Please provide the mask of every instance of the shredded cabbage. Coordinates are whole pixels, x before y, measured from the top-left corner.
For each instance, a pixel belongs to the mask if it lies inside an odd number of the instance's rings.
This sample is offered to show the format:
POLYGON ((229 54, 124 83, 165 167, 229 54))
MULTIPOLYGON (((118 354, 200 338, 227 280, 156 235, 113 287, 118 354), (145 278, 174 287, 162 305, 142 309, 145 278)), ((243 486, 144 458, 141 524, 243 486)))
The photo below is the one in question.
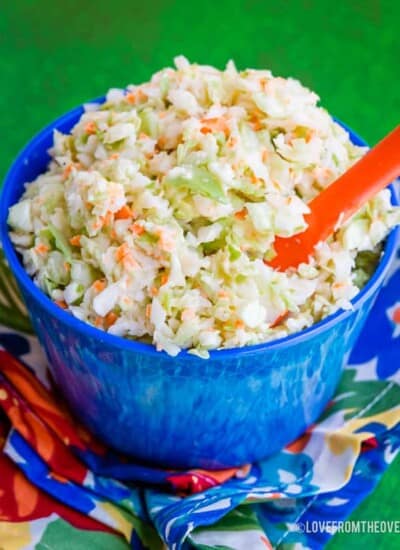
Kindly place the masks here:
POLYGON ((8 220, 12 239, 34 281, 60 305, 79 318, 115 335, 138 339, 151 339, 157 349, 176 356, 183 348, 200 357, 208 357, 208 349, 238 347, 267 341, 304 329, 338 309, 351 307, 351 300, 372 274, 381 252, 381 244, 391 228, 400 222, 399 209, 391 206, 389 190, 382 191, 337 231, 327 242, 321 243, 308 263, 280 274, 264 263, 274 255, 274 236, 290 236, 306 229, 307 203, 358 160, 366 150, 352 144, 348 135, 317 102, 319 98, 295 80, 274 77, 269 71, 250 70, 238 71, 230 61, 224 71, 189 63, 182 55, 175 60, 176 69, 167 68, 154 75, 149 82, 123 90, 111 89, 103 105, 90 104, 69 135, 55 132, 49 169, 28 185, 22 199, 10 209, 8 220))

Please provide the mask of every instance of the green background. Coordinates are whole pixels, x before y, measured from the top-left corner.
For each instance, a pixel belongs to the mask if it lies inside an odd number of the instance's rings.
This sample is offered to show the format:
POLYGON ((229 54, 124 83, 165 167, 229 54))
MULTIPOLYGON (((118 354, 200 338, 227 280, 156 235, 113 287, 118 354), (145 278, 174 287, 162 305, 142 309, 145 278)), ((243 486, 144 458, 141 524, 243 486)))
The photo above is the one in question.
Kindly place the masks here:
MULTIPOLYGON (((195 1, 142 0, 76 1, 38 0, 34 1, 8 0, 0 3, 0 78, 2 83, 0 101, 2 143, 0 149, 0 179, 4 174, 16 153, 36 131, 60 114, 85 101, 103 94, 110 87, 118 87, 147 80, 153 72, 172 63, 173 56, 182 53, 192 61, 223 67, 229 58, 234 59, 238 67, 270 68, 276 75, 296 77, 319 94, 323 105, 334 115, 346 122, 372 145, 400 121, 400 98, 398 84, 400 61, 399 33, 400 3, 393 0, 301 0, 195 1)), ((377 490, 353 515, 353 519, 400 519, 400 462, 398 459, 386 475, 377 490)), ((337 535, 328 548, 361 548, 369 544, 386 549, 399 548, 398 537, 365 535, 337 535)))

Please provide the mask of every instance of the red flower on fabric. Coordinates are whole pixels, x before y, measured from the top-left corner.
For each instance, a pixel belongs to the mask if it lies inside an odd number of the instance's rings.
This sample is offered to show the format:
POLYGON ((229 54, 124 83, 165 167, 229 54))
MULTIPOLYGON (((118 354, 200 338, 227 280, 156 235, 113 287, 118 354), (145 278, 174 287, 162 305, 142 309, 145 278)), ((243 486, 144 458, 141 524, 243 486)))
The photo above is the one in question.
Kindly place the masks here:
POLYGON ((397 338, 400 334, 400 302, 396 302, 392 307, 388 308, 387 308, 386 312, 387 316, 392 323, 394 327, 392 335, 393 338, 397 338))

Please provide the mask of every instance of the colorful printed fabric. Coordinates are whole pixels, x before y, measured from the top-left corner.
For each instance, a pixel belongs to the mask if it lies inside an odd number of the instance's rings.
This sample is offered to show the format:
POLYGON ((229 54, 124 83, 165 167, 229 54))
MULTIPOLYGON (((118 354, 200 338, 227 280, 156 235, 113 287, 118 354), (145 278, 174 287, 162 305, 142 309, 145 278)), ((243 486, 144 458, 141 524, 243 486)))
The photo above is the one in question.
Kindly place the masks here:
POLYGON ((0 548, 5 550, 39 548, 95 548, 111 550, 124 548, 226 550, 278 548, 321 549, 330 537, 329 533, 303 533, 302 525, 315 519, 343 520, 375 486, 383 472, 396 455, 400 444, 400 246, 397 259, 344 373, 336 394, 317 423, 285 449, 262 462, 241 468, 217 472, 194 471, 176 472, 142 466, 109 450, 96 440, 72 418, 47 378, 44 360, 35 338, 14 330, 28 328, 12 283, 7 286, 10 276, 2 265, 0 287, 7 316, 13 310, 13 328, 0 328, 0 442, 0 548))

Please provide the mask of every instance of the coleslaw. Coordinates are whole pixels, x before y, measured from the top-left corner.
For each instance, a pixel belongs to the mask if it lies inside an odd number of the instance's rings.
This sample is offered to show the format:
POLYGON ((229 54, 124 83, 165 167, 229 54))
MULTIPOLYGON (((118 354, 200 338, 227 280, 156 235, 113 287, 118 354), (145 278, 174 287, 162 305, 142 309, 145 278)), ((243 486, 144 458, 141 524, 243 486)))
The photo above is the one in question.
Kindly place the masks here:
POLYGON ((69 135, 55 131, 49 169, 28 185, 19 202, 10 209, 8 221, 13 242, 29 275, 57 304, 80 319, 114 335, 147 341, 174 357, 183 349, 206 358, 210 349, 237 347, 265 342, 306 328, 340 308, 351 308, 351 300, 372 274, 381 252, 382 242, 392 227, 400 222, 400 210, 391 205, 389 189, 382 191, 345 224, 341 225, 327 242, 320 243, 309 262, 280 273, 264 263, 274 255, 274 236, 290 236, 306 229, 307 203, 359 159, 367 150, 352 144, 348 135, 318 103, 318 96, 293 79, 278 78, 264 70, 238 71, 231 60, 223 71, 207 66, 191 64, 182 56, 175 58, 175 66, 156 73, 147 83, 109 91, 104 104, 90 104, 69 135))

